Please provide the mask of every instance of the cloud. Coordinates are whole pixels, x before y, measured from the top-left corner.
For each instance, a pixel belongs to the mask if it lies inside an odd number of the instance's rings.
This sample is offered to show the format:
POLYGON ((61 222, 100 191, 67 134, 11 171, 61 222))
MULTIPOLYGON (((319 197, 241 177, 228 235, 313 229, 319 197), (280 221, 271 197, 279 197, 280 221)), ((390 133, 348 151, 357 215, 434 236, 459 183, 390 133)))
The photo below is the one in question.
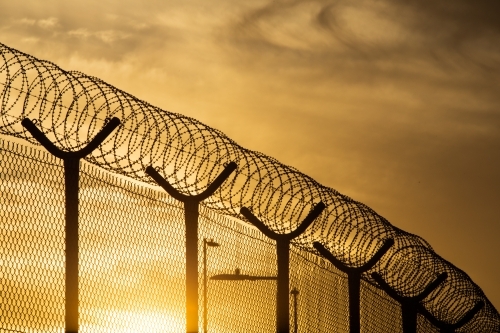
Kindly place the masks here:
MULTIPOLYGON (((77 38, 81 38, 86 39, 93 38, 108 44, 113 44, 114 42, 124 40, 129 38, 133 35, 122 31, 110 30, 98 31, 92 32, 85 28, 79 28, 81 29, 72 30, 67 33, 69 35, 77 38)), ((89 40, 85 42, 90 42, 89 40)))
POLYGON ((388 0, 375 2, 363 0, 353 1, 295 0, 293 1, 274 1, 248 12, 236 25, 232 38, 239 46, 266 52, 278 53, 283 58, 298 62, 308 59, 324 66, 338 67, 339 62, 361 66, 368 63, 372 69, 379 67, 386 73, 389 67, 399 71, 411 71, 417 61, 433 66, 441 66, 445 64, 455 69, 467 67, 500 71, 500 47, 497 42, 500 37, 500 24, 493 13, 498 13, 500 5, 492 1, 467 2, 462 0, 455 2, 412 1, 406 2, 388 0))
POLYGON ((157 8, 157 12, 151 13, 146 7, 131 1, 121 4, 108 1, 104 1, 97 4, 90 2, 84 4, 76 2, 71 2, 71 8, 64 10, 68 4, 57 1, 47 1, 44 7, 31 3, 5 4, 7 8, 0 12, 0 29, 2 33, 2 42, 17 48, 24 49, 18 42, 27 41, 39 41, 38 46, 34 54, 56 62, 60 59, 65 59, 71 56, 78 56, 88 59, 106 59, 112 62, 119 61, 127 58, 127 56, 172 40, 174 35, 173 28, 157 20, 156 15, 162 12, 166 6, 157 8))
POLYGON ((37 20, 33 19, 23 18, 19 20, 19 23, 22 24, 32 26, 36 24, 37 20))
POLYGON ((54 17, 49 17, 51 18, 43 19, 42 19, 37 22, 39 27, 43 28, 44 29, 51 29, 57 26, 58 22, 58 19, 54 17))
POLYGON ((87 38, 91 36, 93 34, 91 33, 90 33, 88 29, 84 28, 78 28, 80 29, 72 30, 68 31, 68 35, 77 37, 78 38, 87 38))

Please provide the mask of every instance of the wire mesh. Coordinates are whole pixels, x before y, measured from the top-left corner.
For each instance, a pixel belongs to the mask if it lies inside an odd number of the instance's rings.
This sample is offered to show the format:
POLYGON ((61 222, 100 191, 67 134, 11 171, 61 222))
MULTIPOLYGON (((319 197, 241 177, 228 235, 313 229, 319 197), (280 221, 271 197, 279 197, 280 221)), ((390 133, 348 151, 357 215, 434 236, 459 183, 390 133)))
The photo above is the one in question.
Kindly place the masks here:
MULTIPOLYGON (((80 231, 80 296, 81 332, 181 332, 184 328, 184 231, 183 206, 158 189, 138 185, 85 162, 81 166, 80 187, 81 226, 80 231)), ((60 332, 64 327, 64 255, 63 251, 64 235, 64 192, 61 162, 39 149, 3 140, 0 145, 2 172, 2 211, 10 213, 2 215, 0 233, 2 237, 1 268, 3 294, 0 306, 0 321, 5 329, 26 332, 60 332), (27 184, 23 189, 17 185, 22 179, 27 184)), ((301 301, 298 308, 300 332, 346 331, 348 326, 344 301, 347 297, 346 282, 332 266, 316 256, 293 246, 291 265, 291 281, 301 292, 301 301)), ((208 276, 233 272, 237 267, 244 273, 260 276, 276 276, 276 256, 274 244, 254 228, 203 206, 200 221, 200 237, 216 240, 221 246, 212 248, 207 253, 208 276)), ((214 332, 272 332, 275 328, 276 281, 216 281, 208 280, 208 330, 214 332)), ((204 258, 199 258, 201 272, 204 258)))
MULTIPOLYGON (((151 189, 144 183, 153 182, 143 171, 151 164, 178 190, 187 194, 200 193, 216 178, 227 162, 235 161, 239 168, 213 196, 205 201, 201 227, 210 237, 219 238, 224 234, 234 250, 210 249, 210 253, 221 252, 220 262, 234 258, 242 270, 271 271, 275 268, 275 257, 271 254, 274 244, 262 240, 252 246, 245 232, 238 233, 239 222, 218 235, 205 225, 209 210, 213 221, 231 217, 244 221, 238 209, 246 207, 270 228, 279 233, 288 233, 295 229, 316 202, 322 201, 327 207, 306 233, 293 241, 294 249, 306 257, 317 253, 312 246, 313 241, 319 241, 348 266, 362 266, 388 237, 396 242, 376 265, 362 276, 362 322, 374 333, 381 324, 385 332, 398 329, 396 310, 392 311, 394 302, 378 289, 370 274, 377 271, 401 296, 417 295, 424 286, 445 271, 449 278, 423 302, 425 307, 438 320, 455 323, 480 300, 486 304, 459 332, 500 332, 500 316, 478 286, 463 272, 437 255, 423 239, 396 228, 370 208, 318 183, 300 172, 260 153, 244 149, 221 133, 191 118, 159 109, 93 77, 77 72, 66 72, 55 65, 0 44, 0 133, 37 143, 21 125, 21 120, 28 116, 61 150, 70 151, 84 147, 111 117, 118 117, 123 124, 83 163, 81 175, 82 320, 92 327, 104 317, 109 323, 102 330, 122 324, 124 333, 132 323, 127 317, 138 312, 138 321, 149 319, 165 327, 165 319, 176 327, 182 327, 183 315, 177 308, 183 301, 183 285, 178 277, 181 271, 183 235, 182 208, 160 191, 151 189), (105 171, 130 177, 142 183, 127 182, 105 171), (391 316, 391 320, 378 320, 387 315, 391 316)), ((64 253, 63 220, 64 210, 62 163, 48 154, 3 142, 0 164, 1 172, 2 301, 0 321, 11 329, 20 329, 33 313, 39 313, 32 322, 31 331, 61 328, 62 308, 53 305, 62 303, 64 253)), ((299 326, 318 331, 334 327, 345 327, 345 279, 341 273, 324 273, 325 267, 313 268, 294 259, 301 271, 314 274, 302 280, 295 277, 291 266, 292 279, 309 291, 298 295, 300 304, 312 304, 299 313, 299 326)), ((270 328, 273 302, 272 282, 215 284, 213 280, 210 285, 222 290, 209 295, 210 299, 228 302, 228 308, 245 310, 238 320, 228 319, 227 313, 212 312, 212 326, 219 321, 220 330, 238 331, 248 324, 237 324, 246 317, 265 332, 270 328), (265 293, 255 307, 248 299, 248 295, 260 295, 265 293), (257 310, 255 316, 244 316, 257 310)))
MULTIPOLYGON (((292 247, 290 265, 290 282, 291 288, 295 288, 299 291, 297 303, 298 332, 348 332, 349 323, 348 304, 348 296, 347 279, 329 263, 325 262, 321 259, 296 247, 292 247)), ((290 302, 290 312, 292 315, 295 311, 293 302, 290 302)))
POLYGON ((26 147, 16 145, 2 140, 0 148, 0 210, 1 214, 0 229, 0 321, 2 329, 37 332, 56 330, 64 329, 64 182, 62 163, 46 153, 26 147))
MULTIPOLYGON (((272 332, 275 328, 276 281, 267 281, 208 280, 208 332, 272 332)), ((234 273, 237 268, 244 274, 264 276, 276 276, 276 257, 273 244, 265 240, 257 231, 234 220, 223 217, 205 207, 201 212, 200 234, 207 238, 214 239, 221 246, 207 250, 207 269, 209 277, 219 274, 234 273)), ((203 291, 199 290, 201 296, 203 291)))
POLYGON ((80 209, 81 213, 80 228, 80 316, 82 324, 81 332, 180 332, 184 327, 184 283, 180 277, 183 273, 183 219, 182 208, 166 195, 119 179, 83 162, 80 180, 80 209))

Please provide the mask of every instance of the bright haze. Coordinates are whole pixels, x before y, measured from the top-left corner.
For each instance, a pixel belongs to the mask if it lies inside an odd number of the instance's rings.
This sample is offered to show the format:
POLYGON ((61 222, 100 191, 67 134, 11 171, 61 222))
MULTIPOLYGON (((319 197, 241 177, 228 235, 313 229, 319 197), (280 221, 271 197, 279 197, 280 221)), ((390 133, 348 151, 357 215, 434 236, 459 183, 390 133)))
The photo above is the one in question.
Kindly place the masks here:
POLYGON ((311 176, 321 183, 368 205, 397 227, 424 237, 438 254, 469 274, 496 307, 500 309, 500 240, 500 18, 500 2, 483 0, 335 1, 203 1, 199 0, 165 1, 95 0, 89 1, 48 0, 42 1, 14 1, 0 0, 0 42, 42 59, 50 60, 66 70, 77 70, 99 78, 161 108, 193 117, 222 131, 244 147, 263 152, 311 176))

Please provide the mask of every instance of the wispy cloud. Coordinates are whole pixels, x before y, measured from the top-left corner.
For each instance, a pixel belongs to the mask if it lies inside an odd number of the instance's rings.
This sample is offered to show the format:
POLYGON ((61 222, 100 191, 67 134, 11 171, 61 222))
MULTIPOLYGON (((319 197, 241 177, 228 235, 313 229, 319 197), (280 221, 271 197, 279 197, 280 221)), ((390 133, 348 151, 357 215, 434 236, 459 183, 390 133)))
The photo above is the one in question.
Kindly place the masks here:
POLYGON ((45 29, 52 29, 56 27, 58 23, 58 19, 54 17, 50 17, 50 18, 38 20, 37 25, 42 28, 45 29))
MULTIPOLYGON (((237 25, 235 39, 245 42, 300 51, 306 50, 312 53, 321 53, 340 56, 345 55, 371 61, 382 58, 399 56, 403 58, 430 57, 446 59, 449 51, 471 57, 470 50, 472 43, 477 47, 478 38, 489 52, 498 53, 499 48, 495 42, 500 34, 500 25, 491 13, 497 13, 500 7, 496 2, 488 1, 470 2, 464 1, 444 2, 416 1, 402 2, 389 0, 373 2, 364 0, 351 1, 308 0, 274 1, 247 13, 237 25)), ((477 63, 487 64, 486 59, 476 58, 477 63)), ((490 63, 487 65, 499 67, 499 63, 490 63)))

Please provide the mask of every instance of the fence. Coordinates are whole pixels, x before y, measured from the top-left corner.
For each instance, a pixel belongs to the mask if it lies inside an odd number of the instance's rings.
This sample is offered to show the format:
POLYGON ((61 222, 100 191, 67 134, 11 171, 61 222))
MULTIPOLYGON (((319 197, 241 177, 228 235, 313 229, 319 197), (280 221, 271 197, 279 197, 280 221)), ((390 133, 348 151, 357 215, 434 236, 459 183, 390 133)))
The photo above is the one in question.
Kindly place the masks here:
MULTIPOLYGON (((500 315, 466 274, 438 256, 424 240, 394 227, 368 207, 319 184, 297 171, 259 153, 243 149, 222 134, 190 118, 158 109, 99 80, 80 73, 67 72, 48 62, 41 61, 0 44, 0 74, 1 100, 0 133, 36 142, 20 123, 25 118, 37 119, 35 125, 63 151, 74 151, 86 146, 111 117, 117 117, 122 123, 82 164, 80 175, 80 287, 80 331, 159 332, 182 332, 185 328, 186 285, 183 279, 186 260, 184 253, 184 208, 163 191, 145 184, 157 184, 144 171, 151 165, 181 193, 194 194, 204 192, 229 162, 235 162, 238 168, 200 208, 199 238, 215 240, 220 246, 207 248, 207 264, 209 275, 232 273, 238 267, 243 274, 273 276, 277 275, 275 242, 244 222, 253 222, 239 211, 243 206, 268 229, 279 234, 293 233, 315 204, 322 201, 326 207, 307 231, 291 241, 289 287, 298 289, 297 302, 289 302, 291 325, 301 332, 349 331, 352 279, 331 262, 320 258, 319 245, 346 267, 362 267, 389 238, 394 243, 371 268, 359 274, 359 321, 362 332, 397 332, 403 330, 406 313, 413 312, 419 332, 449 331, 466 332, 499 332, 500 315), (410 307, 406 305, 444 273, 446 278, 410 307)), ((1 184, 1 286, 0 322, 3 329, 35 332, 64 330, 65 304, 65 208, 64 163, 46 152, 3 140, 0 152, 1 184)), ((208 280, 208 330, 215 332, 275 332, 276 281, 228 281, 208 280)), ((201 265, 202 245, 200 241, 197 262, 201 265)), ((204 310, 202 297, 198 297, 198 307, 204 310)), ((199 315, 197 325, 202 328, 203 317, 199 315)))
MULTIPOLYGON (((80 200, 81 210, 81 286, 81 332, 181 332, 184 328, 184 291, 183 268, 185 260, 183 250, 184 237, 183 206, 161 191, 135 184, 95 167, 88 163, 82 163, 80 200)), ((62 163, 45 152, 2 140, 2 211, 7 213, 2 220, 2 281, 3 289, 1 309, 2 326, 25 332, 59 331, 64 328, 64 183, 62 163)), ((329 263, 303 250, 293 248, 291 258, 291 285, 299 290, 299 332, 347 331, 347 284, 344 276, 329 263)), ((276 290, 275 281, 209 281, 208 286, 208 329, 214 332, 271 332, 276 328, 274 311, 276 290)), ((200 237, 216 240, 221 246, 209 250, 207 257, 209 275, 233 272, 236 267, 244 273, 273 276, 276 272, 274 244, 255 229, 205 208, 201 210, 200 237)), ((373 332, 387 332, 388 323, 397 328, 398 321, 392 312, 379 311, 369 322, 373 332), (389 320, 379 320, 385 316, 394 317, 389 320)), ((395 304, 386 298, 375 288, 366 284, 367 299, 379 304, 378 309, 397 308, 395 304)))

